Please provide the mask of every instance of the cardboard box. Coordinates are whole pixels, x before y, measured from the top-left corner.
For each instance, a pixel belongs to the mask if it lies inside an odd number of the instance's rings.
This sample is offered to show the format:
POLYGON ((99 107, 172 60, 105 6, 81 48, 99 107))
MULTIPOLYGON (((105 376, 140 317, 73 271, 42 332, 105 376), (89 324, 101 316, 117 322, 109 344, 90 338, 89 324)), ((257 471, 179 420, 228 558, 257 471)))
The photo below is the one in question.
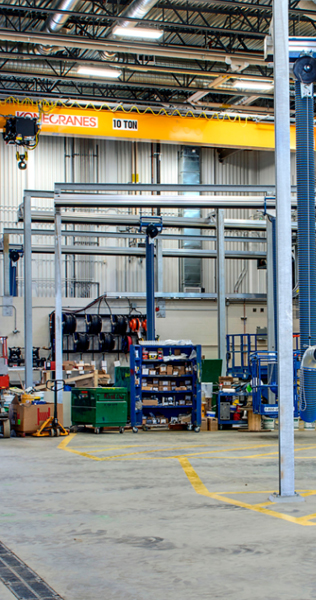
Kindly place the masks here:
POLYGON ((167 365, 166 370, 167 375, 173 375, 173 366, 171 365, 167 365))
POLYGON ((220 376, 219 379, 219 385, 222 385, 223 388, 231 388, 234 380, 234 378, 229 376, 220 376))
POLYGON ((183 423, 191 423, 191 414, 187 415, 181 415, 179 418, 180 422, 183 423))
POLYGON ((143 399, 142 402, 143 406, 157 406, 158 404, 158 399, 143 399))
POLYGON ((174 355, 177 356, 181 355, 181 349, 175 349, 174 351, 174 355))
POLYGON ((146 367, 142 367, 142 375, 148 376, 149 374, 149 369, 146 367))
POLYGON ((203 431, 208 431, 208 426, 207 419, 202 419, 201 421, 201 425, 200 430, 203 431))
POLYGON ((167 365, 163 364, 164 365, 160 365, 159 369, 159 373, 162 375, 165 375, 167 372, 167 365))
POLYGON ((175 376, 179 376, 179 369, 177 368, 173 368, 173 375, 175 376))
POLYGON ((155 376, 157 374, 155 369, 149 369, 149 375, 151 376, 155 376))
POLYGON ((208 417, 207 419, 207 423, 208 431, 218 431, 218 419, 213 417, 208 417))
MULTIPOLYGON (((17 396, 11 403, 12 410, 11 425, 12 429, 18 433, 35 433, 47 419, 54 416, 54 404, 52 403, 42 404, 36 405, 19 402, 17 396)), ((63 424, 63 404, 57 404, 58 414, 58 418, 61 424, 63 424)))
POLYGON ((71 371, 76 368, 77 368, 77 363, 74 361, 63 361, 63 370, 66 371, 71 371))
POLYGON ((148 385, 146 386, 142 386, 142 391, 152 391, 153 389, 153 387, 148 385))
POLYGON ((179 375, 180 376, 185 376, 186 372, 185 370, 185 366, 180 366, 178 367, 179 375))

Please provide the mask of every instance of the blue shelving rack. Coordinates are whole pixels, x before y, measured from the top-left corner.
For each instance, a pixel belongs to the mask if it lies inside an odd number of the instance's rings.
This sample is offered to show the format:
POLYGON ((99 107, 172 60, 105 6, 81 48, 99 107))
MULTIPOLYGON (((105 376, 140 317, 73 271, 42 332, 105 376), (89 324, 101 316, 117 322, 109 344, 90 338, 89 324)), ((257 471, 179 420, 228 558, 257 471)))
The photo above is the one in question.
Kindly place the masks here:
POLYGON ((200 431, 201 421, 201 345, 165 345, 161 343, 153 343, 149 341, 139 345, 131 346, 130 351, 131 383, 131 424, 135 433, 138 431, 138 426, 142 425, 144 416, 163 414, 166 418, 177 417, 181 414, 191 413, 191 422, 188 428, 193 428, 196 432, 200 431), (192 389, 180 390, 142 390, 144 379, 151 384, 153 380, 170 382, 175 381, 179 388, 185 381, 189 381, 192 389), (192 372, 187 372, 183 375, 165 374, 148 375, 142 372, 151 368, 157 371, 161 365, 171 366, 175 369, 179 367, 186 367, 192 372), (158 404, 144 405, 143 400, 149 401, 151 399, 158 400, 158 404), (151 353, 155 354, 160 350, 160 358, 149 358, 151 353), (163 399, 172 399, 173 404, 163 404, 163 399), (190 395, 190 404, 183 402, 187 402, 190 395))

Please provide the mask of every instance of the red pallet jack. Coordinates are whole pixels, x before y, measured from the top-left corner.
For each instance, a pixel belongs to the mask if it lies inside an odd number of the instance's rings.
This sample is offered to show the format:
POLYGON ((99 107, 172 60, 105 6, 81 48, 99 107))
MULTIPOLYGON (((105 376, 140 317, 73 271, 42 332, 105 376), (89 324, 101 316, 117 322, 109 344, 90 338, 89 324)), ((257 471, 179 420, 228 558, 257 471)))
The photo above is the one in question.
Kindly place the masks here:
POLYGON ((69 431, 64 428, 58 420, 57 409, 57 395, 58 391, 64 390, 65 384, 64 380, 49 380, 46 385, 46 388, 51 391, 54 391, 54 416, 47 419, 42 425, 39 430, 32 434, 36 437, 43 437, 47 436, 56 437, 69 435, 69 431))

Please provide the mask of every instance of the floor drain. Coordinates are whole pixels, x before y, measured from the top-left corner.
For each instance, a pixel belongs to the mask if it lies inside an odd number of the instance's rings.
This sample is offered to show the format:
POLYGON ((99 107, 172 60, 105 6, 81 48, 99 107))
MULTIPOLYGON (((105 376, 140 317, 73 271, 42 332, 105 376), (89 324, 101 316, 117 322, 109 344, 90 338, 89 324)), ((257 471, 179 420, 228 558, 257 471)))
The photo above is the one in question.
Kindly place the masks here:
POLYGON ((20 559, 3 544, 0 541, 0 579, 4 584, 18 600, 64 600, 50 586, 33 571, 20 559))

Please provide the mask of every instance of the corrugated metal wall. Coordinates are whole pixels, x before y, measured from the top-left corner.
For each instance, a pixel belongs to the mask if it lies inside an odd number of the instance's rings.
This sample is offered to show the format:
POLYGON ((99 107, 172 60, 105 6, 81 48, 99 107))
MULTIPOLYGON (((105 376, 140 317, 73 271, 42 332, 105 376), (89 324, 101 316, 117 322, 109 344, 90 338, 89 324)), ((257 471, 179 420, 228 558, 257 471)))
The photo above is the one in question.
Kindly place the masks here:
MULTIPOLYGON (((132 182, 132 158, 133 142, 125 142, 106 140, 71 139, 43 136, 37 149, 29 155, 29 164, 26 171, 18 171, 15 156, 15 148, 0 143, 0 192, 1 196, 0 215, 1 228, 8 226, 16 226, 17 207, 22 201, 23 189, 52 190, 57 181, 98 182, 132 182)), ((95 296, 97 292, 114 291, 145 291, 145 262, 138 258, 112 257, 100 257, 96 259, 68 257, 64 265, 64 272, 70 280, 75 278, 83 283, 72 294, 95 296), (95 283, 88 291, 84 284, 90 281, 95 283)), ((219 162, 217 149, 203 148, 201 152, 201 183, 257 184, 274 182, 274 153, 241 151, 226 158, 223 163, 219 162)), ((256 270, 256 261, 226 260, 226 280, 227 292, 261 292, 265 292, 265 272, 256 270)), ((33 292, 35 296, 54 296, 54 267, 52 255, 33 255, 33 292)), ((161 183, 178 183, 178 155, 180 148, 174 145, 161 145, 161 183)), ((140 183, 150 183, 152 175, 152 148, 150 143, 137 143, 137 169, 140 183)), ((179 260, 175 258, 164 259, 164 291, 179 292, 179 260)), ((206 292, 214 292, 216 288, 215 271, 215 261, 203 259, 203 282, 206 292)), ((264 244, 230 243, 225 244, 227 249, 264 249, 264 244)), ((251 211, 232 210, 225 213, 226 218, 253 218, 251 211)), ((34 208, 51 208, 53 202, 48 199, 35 199, 33 203, 34 208)), ((103 239, 99 243, 111 246, 127 244, 127 240, 103 239)), ((52 244, 52 238, 44 235, 33 239, 34 244, 52 244)), ((94 243, 94 238, 70 238, 69 243, 94 243)), ((23 260, 19 260, 20 293, 22 291, 23 275, 23 260)), ((295 184, 295 156, 292 154, 292 183, 295 184)), ((177 240, 163 243, 165 247, 178 247, 177 240)), ((178 215, 178 210, 169 211, 163 210, 161 214, 178 215)), ((22 243, 22 238, 18 236, 10 242, 22 243)), ((204 247, 214 247, 214 243, 204 243, 204 247)), ((103 230, 111 231, 110 227, 102 227, 103 230)), ((3 270, 1 264, 1 281, 3 270)), ((112 208, 108 212, 116 212, 112 208)))

